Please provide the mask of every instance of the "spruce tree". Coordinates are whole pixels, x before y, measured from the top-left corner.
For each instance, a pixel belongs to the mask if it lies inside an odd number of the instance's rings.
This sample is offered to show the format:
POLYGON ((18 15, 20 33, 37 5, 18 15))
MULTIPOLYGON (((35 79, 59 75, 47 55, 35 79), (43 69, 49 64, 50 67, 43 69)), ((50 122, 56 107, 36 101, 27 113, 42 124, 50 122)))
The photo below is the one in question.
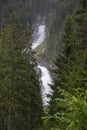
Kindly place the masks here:
POLYGON ((81 48, 85 50, 87 50, 87 42, 86 44, 87 40, 87 35, 86 37, 87 31, 87 27, 86 29, 87 23, 87 1, 85 0, 81 0, 81 2, 80 0, 81 6, 78 10, 77 8, 76 15, 75 19, 78 26, 77 27, 77 35, 79 40, 80 48, 81 50, 81 48))
MULTIPOLYGON (((55 61, 56 69, 55 68, 54 72, 56 76, 56 78, 54 80, 54 86, 53 84, 52 88, 54 92, 52 96, 51 106, 52 104, 56 105, 56 106, 55 110, 53 109, 50 110, 52 110, 51 112, 59 109, 60 110, 62 109, 60 105, 60 107, 55 104, 55 101, 52 99, 59 97, 61 97, 60 92, 58 94, 57 88, 58 86, 63 89, 68 90, 67 83, 67 77, 69 73, 69 69, 70 70, 72 69, 72 65, 71 63, 73 62, 69 62, 72 60, 69 60, 74 58, 72 56, 75 51, 76 45, 76 37, 73 22, 74 24, 73 19, 71 16, 67 16, 65 23, 65 29, 63 37, 63 44, 61 54, 57 57, 55 61)), ((50 107, 52 108, 52 106, 50 107)))
POLYGON ((2 32, 1 30, 0 45, 0 54, 1 59, 0 74, 0 128, 3 130, 35 130, 39 128, 41 123, 42 109, 42 104, 40 92, 40 88, 38 80, 38 77, 35 72, 34 68, 35 64, 33 58, 31 48, 30 30, 28 29, 28 25, 25 31, 22 31, 22 29, 19 23, 15 14, 14 12, 10 17, 9 22, 6 27, 2 32))

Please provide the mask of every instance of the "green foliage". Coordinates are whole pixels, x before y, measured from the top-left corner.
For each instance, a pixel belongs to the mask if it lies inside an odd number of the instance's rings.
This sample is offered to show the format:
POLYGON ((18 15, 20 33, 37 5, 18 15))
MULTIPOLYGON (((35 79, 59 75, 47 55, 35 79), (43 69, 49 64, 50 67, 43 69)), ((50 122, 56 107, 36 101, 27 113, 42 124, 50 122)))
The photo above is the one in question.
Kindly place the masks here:
POLYGON ((62 102, 66 108, 66 111, 62 112, 58 112, 53 115, 54 116, 49 116, 45 117, 45 120, 50 120, 52 119, 56 121, 55 128, 49 129, 52 130, 65 130, 63 129, 68 130, 86 130, 87 126, 86 123, 87 125, 87 90, 83 90, 79 88, 77 89, 73 89, 73 94, 64 90, 59 88, 58 91, 59 91, 62 93, 60 94, 64 96, 64 99, 57 98, 56 97, 55 102, 60 103, 62 102))

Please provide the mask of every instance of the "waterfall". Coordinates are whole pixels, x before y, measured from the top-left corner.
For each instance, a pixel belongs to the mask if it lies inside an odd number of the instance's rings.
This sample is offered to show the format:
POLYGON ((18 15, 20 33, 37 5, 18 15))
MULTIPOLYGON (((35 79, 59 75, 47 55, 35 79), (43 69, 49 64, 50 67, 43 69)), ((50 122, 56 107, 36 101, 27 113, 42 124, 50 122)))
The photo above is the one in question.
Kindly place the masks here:
POLYGON ((42 86, 41 91, 43 103, 44 106, 49 104, 47 103, 50 101, 50 97, 47 97, 47 95, 51 95, 52 94, 52 90, 49 85, 50 84, 52 84, 52 79, 49 72, 47 68, 42 66, 38 65, 38 69, 39 67, 42 73, 41 76, 42 86))
POLYGON ((40 25, 38 28, 37 34, 35 34, 39 37, 37 38, 35 38, 32 44, 32 50, 33 50, 38 47, 42 42, 43 44, 43 42, 45 38, 45 30, 46 26, 44 25, 40 25))
MULTIPOLYGON (((45 106, 49 104, 48 102, 50 101, 50 97, 46 96, 48 95, 51 95, 52 93, 52 89, 51 89, 49 84, 52 84, 52 79, 50 73, 46 67, 40 65, 40 63, 38 63, 38 67, 41 71, 41 81, 42 83, 41 92, 43 104, 43 106, 45 106)), ((46 30, 46 26, 44 25, 40 25, 39 24, 38 29, 36 33, 37 37, 34 36, 34 39, 32 45, 32 50, 35 50, 38 46, 44 42, 46 35, 45 36, 46 32, 45 34, 46 30)))

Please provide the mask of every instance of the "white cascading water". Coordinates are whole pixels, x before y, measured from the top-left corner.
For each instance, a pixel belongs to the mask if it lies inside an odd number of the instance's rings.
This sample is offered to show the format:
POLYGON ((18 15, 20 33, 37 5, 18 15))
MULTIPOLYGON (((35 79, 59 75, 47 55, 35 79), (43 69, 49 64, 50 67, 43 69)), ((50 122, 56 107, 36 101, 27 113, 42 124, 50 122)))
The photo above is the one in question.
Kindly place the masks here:
POLYGON ((50 84, 52 84, 52 79, 49 72, 46 67, 41 67, 43 66, 38 65, 38 69, 39 67, 42 73, 41 79, 42 83, 42 89, 41 90, 43 103, 44 106, 49 104, 47 103, 50 101, 50 97, 47 97, 47 95, 51 95, 52 94, 52 90, 49 85, 50 84))
MULTIPOLYGON (((44 106, 48 105, 49 100, 50 102, 50 97, 47 97, 47 95, 51 95, 52 94, 52 90, 49 85, 50 84, 52 84, 52 79, 50 73, 46 67, 42 66, 39 64, 38 63, 38 67, 41 71, 41 78, 42 86, 41 91, 43 103, 44 106)), ((45 39, 45 32, 46 26, 45 25, 41 25, 38 27, 37 36, 38 34, 38 38, 35 38, 33 43, 32 44, 32 50, 36 49, 39 45, 43 43, 45 39)))
POLYGON ((43 42, 45 38, 45 27, 46 29, 45 25, 40 25, 38 28, 38 33, 37 31, 38 39, 35 38, 33 43, 32 44, 32 50, 33 50, 37 47, 42 43, 43 43, 43 42))

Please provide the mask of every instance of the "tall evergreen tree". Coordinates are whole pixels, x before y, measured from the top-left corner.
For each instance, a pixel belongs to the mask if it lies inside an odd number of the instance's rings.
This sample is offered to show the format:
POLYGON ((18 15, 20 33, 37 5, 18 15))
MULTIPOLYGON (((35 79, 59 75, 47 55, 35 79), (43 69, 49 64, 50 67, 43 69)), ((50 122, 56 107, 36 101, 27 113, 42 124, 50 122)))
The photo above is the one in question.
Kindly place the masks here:
POLYGON ((15 13, 13 13, 10 18, 9 22, 5 29, 2 32, 1 30, 0 45, 0 54, 1 59, 0 74, 0 128, 3 130, 34 130, 38 129, 41 123, 42 109, 42 104, 40 92, 40 88, 37 75, 36 74, 34 68, 34 60, 32 61, 33 58, 31 49, 30 36, 30 31, 27 26, 26 30, 23 32, 20 25, 17 20, 15 13))
POLYGON ((78 26, 77 27, 77 33, 80 45, 80 48, 87 50, 87 42, 86 44, 87 40, 87 35, 86 37, 87 31, 87 27, 86 29, 87 23, 87 1, 86 0, 82 0, 80 1, 81 5, 81 6, 82 7, 77 10, 75 19, 78 26))
MULTIPOLYGON (((52 104, 56 105, 55 104, 53 99, 57 97, 60 97, 60 93, 58 93, 57 89, 58 85, 59 87, 67 90, 68 88, 66 82, 67 84, 67 77, 69 73, 69 70, 73 69, 72 68, 72 66, 70 62, 70 59, 74 59, 73 58, 72 54, 75 52, 76 37, 74 28, 73 24, 73 20, 71 16, 67 16, 67 18, 65 22, 65 30, 64 34, 63 38, 64 36, 63 40, 64 44, 63 44, 61 53, 56 59, 55 64, 57 68, 54 70, 54 72, 56 76, 55 80, 54 81, 54 86, 53 84, 52 88, 54 92, 52 98, 51 106, 52 104)), ((55 109, 57 109, 58 111, 57 104, 55 109)), ((52 111, 50 112, 53 113, 51 112, 56 110, 51 109, 52 111)), ((58 106, 60 110, 63 109, 61 108, 58 106)), ((52 106, 50 107, 52 108, 52 106)))

